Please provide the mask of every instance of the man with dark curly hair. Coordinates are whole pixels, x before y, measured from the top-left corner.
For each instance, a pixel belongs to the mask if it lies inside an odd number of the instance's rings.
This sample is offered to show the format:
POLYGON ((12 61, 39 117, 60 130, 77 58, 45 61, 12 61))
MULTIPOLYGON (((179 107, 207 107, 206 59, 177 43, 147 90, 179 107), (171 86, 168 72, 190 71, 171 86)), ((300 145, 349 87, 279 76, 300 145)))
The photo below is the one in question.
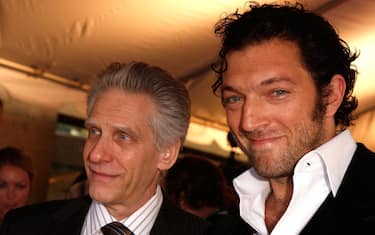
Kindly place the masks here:
POLYGON ((222 44, 218 60, 212 67, 218 74, 218 79, 212 87, 215 93, 219 93, 226 112, 228 124, 239 146, 248 157, 252 167, 234 180, 234 184, 240 199, 240 216, 256 230, 258 234, 287 235, 300 234, 375 234, 375 189, 370 182, 375 178, 375 154, 360 143, 356 143, 347 128, 352 122, 352 112, 357 106, 357 100, 352 94, 357 72, 351 63, 358 57, 358 53, 351 51, 347 44, 324 18, 303 8, 300 4, 287 4, 283 5, 271 4, 261 5, 250 2, 250 9, 243 13, 236 12, 222 19, 216 24, 215 32, 221 36, 222 44))

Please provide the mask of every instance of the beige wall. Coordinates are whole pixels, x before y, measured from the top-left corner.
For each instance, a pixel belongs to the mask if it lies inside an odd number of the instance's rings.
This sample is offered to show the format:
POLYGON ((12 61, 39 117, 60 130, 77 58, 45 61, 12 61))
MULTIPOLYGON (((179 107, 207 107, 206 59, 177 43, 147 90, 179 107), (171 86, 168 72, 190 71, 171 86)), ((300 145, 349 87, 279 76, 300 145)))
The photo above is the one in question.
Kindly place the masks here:
POLYGON ((2 126, 0 128, 0 146, 2 147, 10 145, 15 147, 19 147, 32 157, 35 174, 30 202, 39 202, 45 200, 47 191, 50 165, 55 152, 55 137, 54 133, 56 122, 56 111, 43 107, 38 106, 34 104, 18 101, 7 96, 4 102, 4 113, 2 126))
POLYGON ((368 148, 375 152, 375 110, 371 110, 361 114, 355 121, 353 126, 350 129, 352 133, 354 138, 359 142, 361 142, 365 144, 368 148))

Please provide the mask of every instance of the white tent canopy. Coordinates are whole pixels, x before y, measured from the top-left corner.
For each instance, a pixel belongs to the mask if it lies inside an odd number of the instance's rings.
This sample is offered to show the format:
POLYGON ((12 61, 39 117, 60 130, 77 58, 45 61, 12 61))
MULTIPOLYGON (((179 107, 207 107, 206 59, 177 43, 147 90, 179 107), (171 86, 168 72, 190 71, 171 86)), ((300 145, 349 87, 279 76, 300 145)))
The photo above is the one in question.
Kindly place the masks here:
MULTIPOLYGON (((214 23, 223 15, 233 12, 237 7, 241 10, 248 4, 243 0, 211 0, 207 1, 193 0, 161 0, 157 1, 143 0, 83 0, 79 1, 71 0, 60 1, 40 0, 19 0, 17 1, 0 1, 0 83, 8 95, 15 99, 50 107, 77 117, 85 118, 85 92, 95 74, 111 62, 142 61, 163 67, 185 83, 192 97, 192 106, 193 122, 226 131, 225 118, 219 100, 210 92, 210 86, 215 79, 215 74, 210 70, 210 66, 217 56, 219 42, 213 32, 214 23), (56 81, 51 83, 46 80, 56 81)), ((375 84, 373 60, 375 49, 374 41, 375 37, 375 1, 370 0, 354 1, 321 0, 311 1, 301 1, 307 7, 322 14, 336 27, 340 34, 354 48, 358 49, 361 55, 356 63, 360 72, 355 92, 359 99, 358 114, 373 110, 375 106, 375 84)), ((366 133, 359 135, 373 146, 374 138, 369 140, 366 133)), ((374 121, 367 115, 367 126, 374 121)))

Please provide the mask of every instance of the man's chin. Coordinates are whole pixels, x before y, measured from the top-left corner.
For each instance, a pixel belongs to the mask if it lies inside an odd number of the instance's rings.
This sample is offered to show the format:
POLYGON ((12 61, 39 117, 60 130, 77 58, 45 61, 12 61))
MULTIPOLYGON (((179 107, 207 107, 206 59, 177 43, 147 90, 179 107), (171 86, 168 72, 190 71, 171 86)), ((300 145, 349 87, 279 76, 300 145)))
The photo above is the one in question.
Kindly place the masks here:
POLYGON ((292 176, 293 174, 293 170, 282 169, 273 167, 277 165, 274 163, 275 164, 271 164, 267 167, 260 166, 256 164, 253 166, 258 174, 259 175, 265 178, 272 179, 282 178, 292 176))
POLYGON ((111 197, 110 190, 100 188, 90 187, 89 194, 91 198, 97 201, 104 203, 111 201, 111 197))

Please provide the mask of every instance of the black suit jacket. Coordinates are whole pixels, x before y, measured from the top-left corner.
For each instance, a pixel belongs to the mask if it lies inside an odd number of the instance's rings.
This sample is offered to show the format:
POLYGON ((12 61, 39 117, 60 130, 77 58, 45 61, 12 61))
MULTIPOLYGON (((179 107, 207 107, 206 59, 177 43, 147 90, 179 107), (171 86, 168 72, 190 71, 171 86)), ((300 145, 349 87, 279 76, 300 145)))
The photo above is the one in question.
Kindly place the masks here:
POLYGON ((300 235, 375 235, 375 154, 366 148, 363 144, 359 143, 352 159, 345 174, 342 182, 335 197, 330 193, 326 199, 301 232, 300 235))
POLYGON ((371 152, 362 144, 358 144, 357 149, 342 181, 335 198, 331 193, 326 199, 300 234, 305 235, 346 234, 356 235, 375 234, 375 153, 371 152))
MULTIPOLYGON (((6 215, 0 230, 0 235, 23 235, 21 234, 36 235, 79 235, 81 231, 83 224, 91 202, 89 197, 78 199, 57 201, 53 201, 35 205, 28 206, 11 211, 6 215)), ((185 212, 173 206, 164 198, 163 202, 150 234, 151 235, 174 235, 178 234, 185 235, 206 234, 209 226, 207 222, 199 218, 185 212)))

